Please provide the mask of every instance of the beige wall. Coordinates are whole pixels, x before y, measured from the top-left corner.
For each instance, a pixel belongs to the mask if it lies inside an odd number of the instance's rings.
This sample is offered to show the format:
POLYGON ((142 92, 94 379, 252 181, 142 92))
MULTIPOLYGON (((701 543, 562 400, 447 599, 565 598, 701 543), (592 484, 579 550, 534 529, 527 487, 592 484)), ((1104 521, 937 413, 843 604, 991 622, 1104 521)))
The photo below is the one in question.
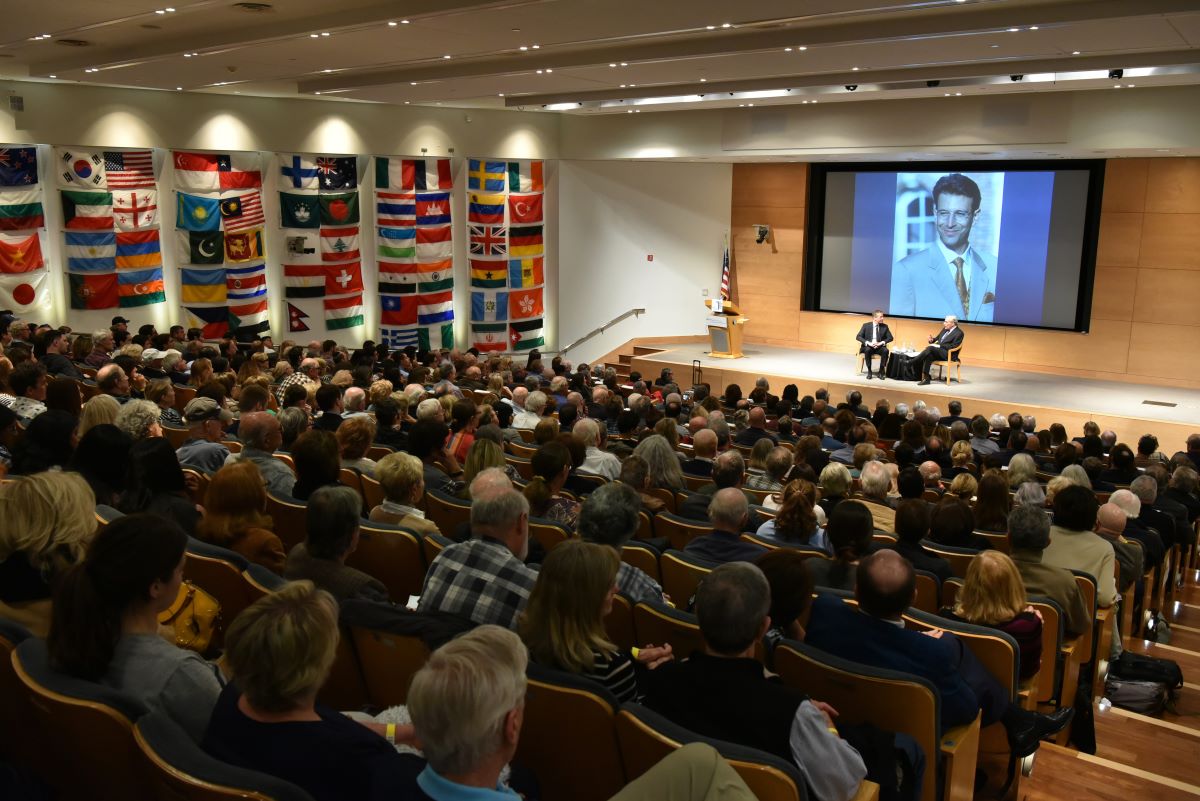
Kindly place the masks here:
MULTIPOLYGON (((1200 296, 1200 158, 1110 159, 1107 166, 1090 331, 1083 334, 994 326, 965 325, 964 364, 975 364, 1106 379, 1200 388, 1200 351, 1194 345, 1200 335, 1200 317, 1194 312, 1200 296)), ((749 342, 853 353, 855 332, 863 320, 855 316, 801 311, 806 215, 805 201, 808 172, 807 164, 747 164, 734 166, 731 216, 737 297, 752 322, 746 329, 749 342), (772 242, 757 246, 750 226, 759 222, 772 225, 772 242)), ((893 324, 898 340, 920 340, 937 326, 927 321, 895 320, 893 324)))

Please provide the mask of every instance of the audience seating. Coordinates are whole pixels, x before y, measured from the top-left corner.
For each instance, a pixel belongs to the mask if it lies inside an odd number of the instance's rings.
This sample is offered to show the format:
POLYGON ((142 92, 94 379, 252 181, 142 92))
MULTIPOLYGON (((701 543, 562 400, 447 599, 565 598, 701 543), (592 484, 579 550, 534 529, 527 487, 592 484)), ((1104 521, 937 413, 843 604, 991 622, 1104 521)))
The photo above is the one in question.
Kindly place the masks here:
POLYGON ((655 515, 655 531, 658 536, 667 538, 672 548, 683 550, 692 539, 712 532, 712 527, 709 523, 688 519, 669 512, 663 512, 655 515))
POLYGON ((1064 703, 1073 703, 1076 681, 1070 682, 1070 696, 1060 695, 1060 686, 1066 690, 1065 680, 1071 661, 1075 642, 1065 637, 1063 613, 1059 605, 1049 598, 1033 596, 1028 599, 1031 606, 1041 614, 1043 624, 1042 649, 1042 664, 1036 679, 1036 684, 1029 688, 1035 705, 1053 704, 1059 706, 1064 703))
POLYGON ((515 429, 521 437, 526 443, 535 443, 534 433, 532 429, 515 429))
POLYGON ((648 512, 643 509, 638 512, 639 523, 637 532, 635 534, 635 539, 640 540, 647 540, 651 539, 655 536, 654 531, 652 517, 648 512))
POLYGON ((392 601, 401 604, 405 603, 410 595, 420 595, 426 569, 420 535, 400 526, 363 521, 360 526, 358 547, 346 558, 346 564, 372 576, 384 584, 392 601))
POLYGON ((663 502, 667 511, 671 513, 675 513, 677 508, 675 492, 669 489, 658 487, 645 489, 646 494, 663 502))
POLYGON ((454 541, 439 534, 426 533, 422 537, 421 544, 426 564, 431 565, 433 561, 439 553, 447 547, 454 544, 454 541))
POLYGON ((150 798, 166 801, 224 801, 228 799, 249 799, 253 801, 312 801, 312 797, 299 787, 273 776, 224 763, 208 755, 166 713, 154 711, 140 717, 134 728, 134 739, 142 757, 142 776, 150 798))
POLYGON ((221 612, 215 627, 213 646, 220 646, 224 632, 241 611, 263 596, 285 584, 283 579, 262 566, 249 563, 243 556, 232 551, 189 536, 184 571, 185 578, 215 597, 220 602, 221 612))
POLYGON ((515 442, 516 441, 507 441, 507 451, 514 456, 524 459, 530 459, 537 450, 537 447, 515 442))
POLYGON ((771 490, 760 490, 743 487, 743 493, 754 499, 753 503, 758 506, 762 506, 768 497, 776 493, 771 490))
POLYGON ((742 533, 740 537, 742 541, 761 546, 770 550, 785 549, 796 552, 805 558, 822 558, 827 559, 831 558, 826 552, 818 548, 806 545, 791 544, 750 533, 742 533))
POLYGON ((274 521, 274 532, 284 544, 285 550, 289 550, 306 539, 307 531, 307 503, 267 490, 267 511, 274 521))
POLYGON ((633 614, 633 603, 629 597, 621 593, 615 593, 611 610, 604 620, 605 629, 609 640, 615 644, 619 650, 628 653, 630 649, 639 645, 635 633, 633 614))
POLYGON ((26 715, 18 699, 21 694, 21 686, 17 680, 12 659, 13 652, 22 643, 32 636, 28 629, 16 622, 0 617, 0 700, 0 752, 16 762, 24 762, 31 758, 30 745, 22 730, 26 715))
POLYGON ((608 480, 603 476, 584 472, 576 471, 571 474, 578 479, 593 485, 588 491, 592 491, 608 483, 608 480))
POLYGON ((372 510, 383 503, 386 498, 384 491, 378 480, 363 473, 360 477, 363 497, 369 510, 372 510))
POLYGON ((927 571, 915 570, 916 590, 913 604, 914 608, 930 614, 936 614, 940 608, 940 584, 936 575, 927 571))
POLYGON ((973 534, 988 541, 992 548, 1006 554, 1011 554, 1011 542, 1008 534, 999 532, 975 530, 973 534))
POLYGON ((373 444, 368 449, 365 457, 377 462, 388 455, 396 452, 396 449, 389 446, 377 444, 373 444))
POLYGON ((290 468, 294 475, 295 471, 295 466, 293 458, 290 454, 276 451, 273 455, 273 457, 282 462, 290 468))
POLYGON ((560 523, 538 518, 530 517, 528 522, 530 536, 537 540, 542 547, 547 553, 559 544, 575 537, 571 529, 560 523))
POLYGON ((658 553, 650 547, 634 543, 629 543, 622 547, 621 554, 622 561, 640 569, 656 581, 661 583, 658 553))
POLYGON ((532 480, 534 474, 533 471, 531 460, 513 455, 505 455, 505 459, 506 463, 513 466, 519 476, 526 481, 532 480))
POLYGON ((162 425, 163 436, 170 444, 174 449, 178 450, 190 436, 190 429, 164 425, 162 425))
POLYGON ((455 532, 460 524, 470 522, 470 502, 452 496, 437 489, 427 488, 425 495, 425 505, 426 516, 438 526, 439 531, 449 534, 455 532))
POLYGON ((695 616, 665 604, 641 602, 633 607, 633 620, 637 644, 642 645, 661 645, 670 643, 675 659, 683 659, 695 651, 703 649, 703 642, 695 616))
POLYGON ((691 475, 685 472, 683 475, 686 488, 691 491, 698 491, 712 483, 711 478, 691 475))
POLYGON ((195 398, 198 389, 195 386, 174 384, 175 403, 175 407, 182 415, 188 402, 195 398))
POLYGON ((925 549, 949 562, 955 576, 964 577, 971 562, 979 552, 971 549, 939 544, 928 540, 924 540, 920 543, 925 549))
POLYGON ((682 551, 668 550, 659 557, 659 567, 664 591, 674 603, 682 608, 687 608, 702 578, 717 565, 690 555, 682 551))
POLYGON ((361 472, 355 468, 341 467, 339 470, 339 483, 354 490, 361 498, 365 497, 362 485, 361 476, 361 472))
POLYGON ((186 481, 191 476, 191 482, 188 486, 188 493, 193 503, 203 505, 205 498, 210 478, 208 474, 198 469, 187 467, 181 467, 186 481))
POLYGON ((234 439, 224 439, 220 444, 224 446, 232 453, 241 453, 243 446, 239 440, 234 439))

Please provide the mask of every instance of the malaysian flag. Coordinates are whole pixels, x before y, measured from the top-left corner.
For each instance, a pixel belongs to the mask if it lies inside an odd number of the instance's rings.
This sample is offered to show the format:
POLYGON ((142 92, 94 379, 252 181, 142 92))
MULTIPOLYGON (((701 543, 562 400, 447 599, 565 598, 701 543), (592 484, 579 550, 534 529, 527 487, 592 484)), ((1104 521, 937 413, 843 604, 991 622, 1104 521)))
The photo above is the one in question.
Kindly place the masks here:
POLYGON ((263 225, 265 221, 260 192, 255 189, 238 192, 228 192, 224 193, 220 202, 220 210, 223 221, 224 229, 230 231, 243 230, 263 225))
POLYGON ((723 255, 722 268, 720 284, 720 293, 723 301, 730 301, 730 262, 728 245, 726 244, 723 255))
POLYGON ((150 150, 138 150, 134 151, 104 151, 105 169, 108 175, 108 185, 109 189, 130 188, 155 188, 152 154, 150 150))

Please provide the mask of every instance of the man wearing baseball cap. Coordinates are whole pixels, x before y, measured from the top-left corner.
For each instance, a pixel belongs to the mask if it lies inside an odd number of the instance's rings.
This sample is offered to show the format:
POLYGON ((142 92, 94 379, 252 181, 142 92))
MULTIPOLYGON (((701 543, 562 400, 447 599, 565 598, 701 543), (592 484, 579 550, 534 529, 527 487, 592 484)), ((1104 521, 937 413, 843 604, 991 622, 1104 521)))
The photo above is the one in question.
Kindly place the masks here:
POLYGON ((215 400, 205 397, 196 397, 187 404, 184 411, 184 419, 189 429, 190 436, 177 451, 177 457, 181 466, 194 468, 210 473, 217 471, 224 463, 229 454, 228 448, 220 444, 227 426, 232 419, 231 413, 219 405, 215 400))
POLYGON ((163 379, 168 378, 168 374, 162 369, 163 359, 166 353, 157 349, 151 347, 143 350, 142 357, 142 366, 140 371, 148 380, 163 379))
POLYGON ((116 331, 128 331, 127 326, 130 321, 122 316, 114 316, 111 321, 111 330, 116 331))

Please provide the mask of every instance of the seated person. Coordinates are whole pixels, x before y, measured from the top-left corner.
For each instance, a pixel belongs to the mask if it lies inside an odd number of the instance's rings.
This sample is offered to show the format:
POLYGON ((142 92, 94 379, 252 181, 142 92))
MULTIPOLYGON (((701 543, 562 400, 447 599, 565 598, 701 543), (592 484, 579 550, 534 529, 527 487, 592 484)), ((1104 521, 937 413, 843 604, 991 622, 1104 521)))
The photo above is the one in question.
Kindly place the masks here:
POLYGON ((584 676, 602 685, 622 702, 638 700, 639 695, 635 661, 652 669, 671 658, 671 646, 645 646, 635 651, 635 660, 612 644, 605 631, 604 619, 612 610, 620 558, 611 548, 578 540, 570 540, 558 545, 546 555, 519 625, 518 630, 534 661, 552 668, 584 676))
POLYGON ((566 446, 556 440, 541 445, 531 458, 533 476, 525 487, 523 493, 529 502, 532 516, 563 524, 573 531, 577 526, 580 509, 580 503, 561 493, 572 469, 571 455, 566 446))
POLYGON ((785 686, 775 677, 769 677, 754 656, 755 648, 770 627, 771 590, 762 570, 750 563, 732 563, 719 566, 704 579, 697 591, 696 612, 705 649, 682 661, 667 663, 646 675, 646 705, 680 725, 699 734, 763 750, 798 765, 813 796, 820 801, 846 801, 854 796, 867 772, 861 756, 837 734, 826 705, 811 700, 800 690, 785 686))
POLYGON ((884 314, 882 310, 877 309, 873 312, 871 322, 863 324, 856 338, 860 345, 859 351, 863 356, 868 379, 872 379, 874 375, 872 368, 872 363, 875 356, 879 357, 878 376, 882 381, 885 377, 885 369, 889 354, 887 344, 893 341, 893 336, 888 325, 883 322, 884 314))
POLYGON ((291 496, 298 500, 308 500, 317 489, 327 486, 340 486, 339 472, 340 466, 338 447, 335 435, 327 431, 311 430, 300 435, 293 444, 290 453, 295 469, 296 479, 292 488, 291 496))
POLYGON ((752 447, 761 439, 769 439, 774 443, 778 438, 766 429, 766 412, 762 407, 756 406, 750 409, 748 419, 748 426, 737 434, 734 441, 737 445, 745 447, 752 447))
POLYGON ((713 529, 711 533, 697 537, 690 541, 684 549, 686 553, 710 562, 752 561, 767 550, 762 546, 742 541, 740 537, 748 518, 748 505, 745 497, 739 489, 729 487, 717 491, 713 496, 708 510, 713 529))
POLYGON ((943 558, 924 548, 921 544, 928 534, 929 520, 929 507, 924 501, 906 500, 900 502, 896 515, 896 528, 897 542, 886 547, 896 551, 912 563, 914 569, 925 571, 934 574, 941 583, 953 577, 953 571, 949 562, 943 558))
POLYGON ((765 468, 763 473, 751 476, 746 482, 746 488, 776 492, 782 489, 793 466, 793 452, 783 446, 776 446, 768 452, 765 462, 765 468))
POLYGON ((843 659, 876 667, 914 674, 932 682, 939 691, 942 729, 968 724, 981 712, 983 727, 999 721, 1004 726, 1012 753, 1020 759, 1036 751, 1042 738, 1058 733, 1069 724, 1075 710, 1069 707, 1047 717, 1022 709, 1010 699, 1010 689, 1001 687, 957 636, 940 630, 932 636, 900 626, 901 617, 915 597, 915 574, 911 564, 894 551, 885 549, 866 557, 859 565, 856 589, 857 609, 833 596, 818 596, 806 630, 806 643, 843 659))
POLYGON ((1086 607, 1082 592, 1069 571, 1063 568, 1042 564, 1042 554, 1050 539, 1050 519, 1042 509, 1026 506, 1018 506, 1010 513, 1008 527, 1012 550, 1011 557, 1029 595, 1046 597, 1056 602, 1062 611, 1065 637, 1072 638, 1083 635, 1092 625, 1091 611, 1086 607))
POLYGON ((537 572, 523 564, 529 553, 529 504, 499 469, 489 469, 481 472, 471 484, 470 539, 447 547, 433 560, 426 575, 418 608, 419 612, 441 612, 469 620, 479 625, 491 623, 514 629, 536 582, 537 572))
POLYGON ((894 532, 895 520, 895 510, 889 502, 888 494, 891 487, 891 477, 886 466, 882 463, 872 461, 864 464, 861 477, 862 493, 861 502, 866 505, 873 518, 873 528, 888 533, 894 532))
MULTIPOLYGON (((683 517, 694 520, 708 520, 708 508, 714 494, 722 488, 737 488, 740 493, 745 476, 745 461, 740 453, 732 449, 721 454, 714 460, 711 473, 712 483, 704 486, 699 490, 689 494, 679 507, 678 514, 683 517)), ((753 498, 747 497, 747 504, 753 502, 753 498)))
POLYGON ((427 489, 435 489, 454 496, 463 488, 464 484, 460 479, 464 472, 453 456, 446 451, 445 444, 449 436, 449 427, 443 422, 432 419, 422 419, 413 425, 409 432, 409 452, 423 463, 424 480, 427 489))
POLYGON ((941 612, 943 616, 997 629, 1012 636, 1019 647, 1019 680, 1025 681, 1035 676, 1041 666, 1042 650, 1042 619, 1040 613, 1029 605, 1025 587, 1016 566, 1008 556, 998 551, 985 551, 971 561, 964 583, 954 606, 941 612))
MULTIPOLYGON (((309 581, 295 581, 253 603, 232 622, 225 636, 225 659, 233 679, 220 695, 202 743, 205 752, 224 762, 278 777, 298 786, 317 801, 340 801, 347 798, 406 797, 422 767, 420 758, 399 754, 388 738, 336 711, 318 705, 315 700, 334 662, 339 637, 337 602, 309 581)), ((401 727, 402 736, 392 738, 412 745, 411 727, 401 727)))
POLYGON ((797 479, 788 483, 783 492, 783 501, 774 518, 765 521, 755 533, 760 537, 786 544, 818 548, 832 555, 826 530, 821 527, 817 511, 820 507, 815 506, 813 500, 819 493, 815 485, 805 479, 797 479))
POLYGON ((961 347, 964 337, 962 329, 958 327, 958 318, 953 315, 945 317, 942 330, 928 338, 928 346, 919 353, 913 360, 913 364, 920 378, 918 385, 928 385, 931 381, 930 368, 933 361, 945 361, 949 355, 949 350, 961 347))
POLYGON ((1137 468, 1136 458, 1131 448, 1123 443, 1118 443, 1112 449, 1109 456, 1110 468, 1100 473, 1100 480, 1115 485, 1122 485, 1127 486, 1142 474, 1137 468))
POLYGON ((278 574, 282 574, 286 556, 281 540, 273 531, 273 521, 266 513, 268 498, 263 478, 255 462, 243 461, 223 467, 214 474, 207 488, 204 501, 205 514, 198 523, 196 536, 202 540, 238 553, 250 561, 261 565, 278 574))
POLYGON ((161 515, 177 523, 189 536, 194 535, 200 516, 200 509, 190 498, 184 473, 177 459, 176 452, 164 438, 150 438, 133 444, 129 450, 128 481, 118 503, 119 510, 126 514, 149 512, 161 515))
POLYGON ((975 534, 974 515, 968 503, 960 498, 947 495, 935 506, 930 521, 929 540, 937 544, 976 550, 985 550, 992 546, 987 539, 975 534))
POLYGON ((153 709, 165 712, 197 742, 203 735, 223 685, 217 669, 196 653, 178 647, 160 635, 159 615, 175 603, 182 585, 187 535, 171 521, 150 513, 122 516, 98 531, 83 561, 65 571, 55 589, 51 624, 47 640, 50 663, 56 670, 117 689, 153 709))
POLYGON ((283 434, 280 421, 276 416, 267 412, 252 412, 241 415, 238 435, 243 443, 242 452, 230 454, 225 463, 227 465, 245 462, 252 463, 257 467, 268 490, 284 497, 290 497, 296 480, 295 474, 291 468, 273 455, 283 443, 283 434))
POLYGON ((230 452, 228 448, 220 443, 225 434, 225 430, 232 418, 231 413, 209 397, 197 397, 189 401, 184 410, 184 417, 189 429, 189 437, 176 452, 179 464, 184 467, 192 467, 207 473, 215 472, 224 464, 230 452))
POLYGON ((283 575, 290 580, 310 580, 319 588, 328 592, 339 602, 350 599, 360 599, 384 601, 388 599, 387 589, 380 581, 361 571, 345 565, 345 560, 359 544, 361 500, 356 490, 342 486, 326 486, 315 490, 307 502, 307 535, 305 541, 294 546, 287 557, 283 575))
POLYGON ((693 458, 686 460, 682 465, 682 471, 689 476, 707 477, 711 476, 713 461, 716 455, 717 445, 717 437, 715 432, 708 428, 703 428, 696 432, 692 439, 693 449, 693 458))
POLYGON ((834 559, 814 559, 808 568, 816 586, 848 590, 854 590, 857 563, 871 550, 873 533, 871 513, 865 505, 856 500, 839 503, 829 520, 826 531, 834 559))
POLYGON ((357 470, 361 473, 373 478, 376 462, 365 455, 373 443, 376 427, 374 419, 364 414, 357 414, 345 418, 334 433, 338 444, 340 457, 340 466, 357 470))
POLYGON ((377 463, 376 476, 385 495, 384 501, 372 509, 369 516, 370 521, 402 526, 420 534, 440 534, 438 526, 432 521, 425 518, 425 513, 416 506, 422 500, 425 490, 422 462, 408 453, 396 452, 386 456, 377 463))
MULTIPOLYGON (((624 545, 628 543, 638 531, 641 502, 638 493, 626 484, 615 482, 598 488, 588 496, 582 505, 577 531, 584 541, 605 545, 613 549, 619 556, 624 545)), ((633 603, 648 601, 663 602, 663 592, 661 586, 641 569, 621 560, 619 564, 616 580, 617 590, 630 598, 633 603)))
POLYGON ((1097 606, 1110 608, 1118 598, 1114 566, 1115 556, 1112 545, 1095 532, 1099 506, 1094 492, 1081 486, 1070 485, 1057 492, 1053 500, 1053 524, 1050 531, 1050 543, 1043 549, 1042 560, 1044 564, 1087 573, 1097 580, 1097 606))

